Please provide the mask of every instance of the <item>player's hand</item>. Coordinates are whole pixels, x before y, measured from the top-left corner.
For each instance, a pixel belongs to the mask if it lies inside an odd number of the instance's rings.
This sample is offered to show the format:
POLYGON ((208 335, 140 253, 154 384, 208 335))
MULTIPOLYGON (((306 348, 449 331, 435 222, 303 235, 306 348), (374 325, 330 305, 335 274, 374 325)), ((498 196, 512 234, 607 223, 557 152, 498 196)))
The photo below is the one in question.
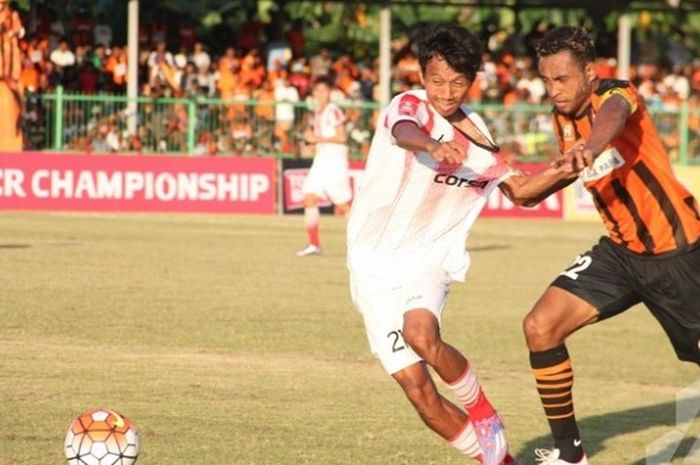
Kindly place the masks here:
POLYGON ((304 136, 304 140, 308 143, 313 144, 317 143, 317 138, 314 133, 311 129, 309 129, 305 131, 304 136))
POLYGON ((568 152, 563 154, 558 155, 555 159, 551 164, 551 167, 557 172, 568 177, 578 174, 578 171, 574 169, 574 165, 572 161, 571 153, 568 152))
POLYGON ((461 164, 466 159, 467 153, 467 148, 453 141, 449 141, 447 142, 435 144, 433 148, 430 152, 430 155, 439 162, 442 162, 450 164, 461 164))
POLYGON ((593 159, 592 152, 585 147, 586 141, 583 139, 579 139, 569 150, 557 156, 552 163, 552 167, 567 172, 574 173, 578 173, 587 166, 591 166, 593 159))
POLYGON ((583 145, 581 146, 576 146, 566 153, 570 154, 569 155, 572 168, 576 173, 586 168, 592 167, 594 158, 592 150, 583 145))

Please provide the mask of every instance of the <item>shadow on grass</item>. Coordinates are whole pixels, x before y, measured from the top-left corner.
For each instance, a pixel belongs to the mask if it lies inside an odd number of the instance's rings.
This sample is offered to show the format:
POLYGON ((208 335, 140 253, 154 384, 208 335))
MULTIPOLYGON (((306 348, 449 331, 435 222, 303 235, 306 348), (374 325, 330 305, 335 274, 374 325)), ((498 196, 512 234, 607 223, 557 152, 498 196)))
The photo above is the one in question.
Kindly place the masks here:
MULTIPOLYGON (((676 430, 676 401, 641 407, 584 418, 577 421, 582 434, 586 453, 590 459, 605 449, 605 442, 608 438, 633 433, 657 426, 665 426, 669 428, 666 434, 676 430)), ((671 443, 647 458, 636 461, 631 464, 619 464, 623 465, 641 465, 667 463, 662 458, 670 456, 677 458, 688 458, 696 438, 692 437, 683 438, 682 435, 679 440, 671 443)), ((553 443, 551 436, 545 435, 530 440, 521 447, 517 455, 525 460, 524 464, 530 464, 535 448, 551 448, 553 443)), ((691 400, 700 403, 700 396, 691 400)))
POLYGON ((510 245, 498 244, 491 244, 487 245, 473 247, 469 247, 466 249, 470 252, 477 252, 497 250, 510 249, 511 247, 510 245))

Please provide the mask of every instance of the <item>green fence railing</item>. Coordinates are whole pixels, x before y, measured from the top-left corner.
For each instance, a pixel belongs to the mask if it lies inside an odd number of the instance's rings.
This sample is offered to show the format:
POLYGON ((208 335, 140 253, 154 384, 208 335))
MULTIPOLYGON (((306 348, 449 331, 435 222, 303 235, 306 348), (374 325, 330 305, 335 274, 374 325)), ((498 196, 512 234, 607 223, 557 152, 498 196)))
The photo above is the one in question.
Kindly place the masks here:
MULTIPOLYGON (((155 99, 144 97, 133 99, 118 95, 86 95, 65 93, 59 89, 51 94, 28 95, 25 99, 25 138, 30 149, 38 150, 103 152, 108 151, 198 155, 210 153, 245 156, 266 155, 281 157, 294 157, 310 155, 303 141, 304 131, 310 127, 310 110, 306 103, 286 103, 252 100, 227 100, 204 98, 165 98, 155 99), (274 116, 281 105, 288 105, 294 116, 291 121, 279 121, 274 116)), ((471 106, 482 115, 505 154, 526 162, 550 160, 558 151, 552 130, 549 106, 478 104, 471 106)), ((700 110, 683 103, 679 108, 650 107, 656 126, 672 160, 681 164, 700 164, 700 110)), ((376 103, 354 103, 342 105, 346 114, 350 151, 354 158, 364 158, 367 153, 378 109, 376 103)))

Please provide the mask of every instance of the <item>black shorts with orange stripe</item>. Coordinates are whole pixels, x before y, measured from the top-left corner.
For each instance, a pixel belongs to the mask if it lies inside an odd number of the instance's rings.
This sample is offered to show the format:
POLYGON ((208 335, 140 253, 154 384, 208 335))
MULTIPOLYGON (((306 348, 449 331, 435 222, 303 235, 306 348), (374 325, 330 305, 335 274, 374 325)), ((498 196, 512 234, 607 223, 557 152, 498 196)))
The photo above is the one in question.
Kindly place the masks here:
POLYGON ((555 279, 552 284, 576 295, 597 308, 600 314, 600 321, 619 314, 638 303, 644 303, 664 329, 670 340, 679 359, 700 364, 700 241, 676 251, 653 256, 636 255, 607 237, 603 237, 593 248, 577 258, 575 262, 555 279))

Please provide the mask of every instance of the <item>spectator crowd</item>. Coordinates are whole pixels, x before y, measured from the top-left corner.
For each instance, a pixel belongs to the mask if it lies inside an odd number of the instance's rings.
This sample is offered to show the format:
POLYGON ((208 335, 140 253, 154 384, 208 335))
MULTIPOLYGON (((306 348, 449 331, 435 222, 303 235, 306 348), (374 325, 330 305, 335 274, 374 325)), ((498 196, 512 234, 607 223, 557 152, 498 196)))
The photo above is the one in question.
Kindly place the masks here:
MULTIPOLYGON (((309 55, 305 42, 303 22, 295 21, 270 27, 252 16, 228 35, 208 34, 206 41, 192 20, 184 15, 173 22, 154 17, 140 23, 138 70, 141 95, 157 99, 161 97, 210 99, 222 99, 227 105, 212 107, 198 107, 198 121, 213 117, 225 126, 225 131, 199 130, 198 153, 227 151, 242 152, 261 149, 275 152, 294 153, 298 151, 295 128, 304 123, 304 115, 297 110, 297 103, 308 99, 311 83, 317 76, 332 75, 336 86, 334 100, 349 103, 377 102, 378 60, 359 59, 329 47, 309 55)), ((125 94, 129 65, 125 46, 114 41, 114 32, 106 16, 93 17, 85 10, 79 10, 68 23, 41 10, 19 44, 22 65, 20 80, 26 96, 50 93, 60 86, 67 92, 86 94, 125 94)), ((541 21, 526 34, 485 26, 482 32, 485 47, 484 66, 470 90, 470 102, 501 104, 505 106, 548 104, 545 87, 537 72, 533 46, 549 26, 541 21)), ((636 38, 631 78, 650 105, 677 108, 685 101, 693 108, 700 108, 700 58, 692 57, 688 45, 690 38, 679 32, 661 37, 644 31, 636 38)), ((104 118, 91 126, 94 150, 139 150, 145 143, 164 151, 182 151, 188 126, 188 113, 184 104, 173 104, 164 115, 155 104, 139 114, 142 125, 159 123, 159 132, 142 128, 140 134, 111 136, 111 143, 105 142, 118 124, 116 117, 104 118)), ((539 144, 547 139, 526 137, 551 131, 548 118, 526 116, 507 121, 494 114, 494 132, 514 136, 514 151, 520 153, 538 150, 539 144)), ((420 85, 420 70, 412 38, 404 35, 392 41, 393 57, 392 92, 396 93, 420 85)), ((348 121, 353 127, 355 148, 361 152, 368 146, 371 117, 366 111, 349 110, 348 121)), ((616 61, 608 49, 596 63, 599 76, 604 78, 616 76, 616 61)), ((690 129, 700 134, 699 116, 689 121, 690 129)), ((668 140, 671 147, 678 141, 668 140)))

